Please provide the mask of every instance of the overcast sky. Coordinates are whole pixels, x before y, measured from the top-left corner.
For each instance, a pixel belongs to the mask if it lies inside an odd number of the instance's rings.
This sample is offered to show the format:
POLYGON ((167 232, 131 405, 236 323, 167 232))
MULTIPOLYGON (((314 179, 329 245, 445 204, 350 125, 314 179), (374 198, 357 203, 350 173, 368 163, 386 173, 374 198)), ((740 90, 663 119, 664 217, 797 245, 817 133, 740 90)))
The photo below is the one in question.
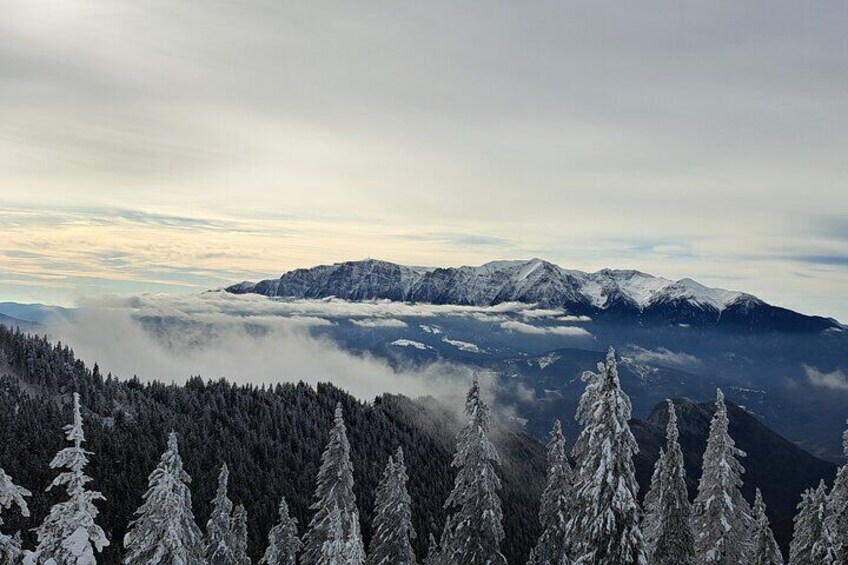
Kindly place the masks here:
POLYGON ((110 292, 190 292, 247 278, 273 277, 290 268, 371 256, 405 263, 440 265, 478 264, 492 259, 542 257, 571 268, 625 267, 749 292, 801 311, 848 318, 848 6, 844 0, 653 1, 413 2, 158 0, 0 0, 0 299, 70 304, 81 296, 110 292))

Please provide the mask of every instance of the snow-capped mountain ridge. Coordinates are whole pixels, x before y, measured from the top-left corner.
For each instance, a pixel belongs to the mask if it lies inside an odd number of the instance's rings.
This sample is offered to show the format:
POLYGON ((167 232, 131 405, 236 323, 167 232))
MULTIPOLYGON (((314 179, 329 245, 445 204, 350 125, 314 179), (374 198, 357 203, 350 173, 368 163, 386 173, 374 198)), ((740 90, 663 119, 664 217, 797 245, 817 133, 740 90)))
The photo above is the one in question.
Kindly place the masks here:
POLYGON ((351 300, 386 299, 398 301, 484 306, 508 302, 532 303, 543 307, 562 308, 574 315, 636 317, 645 322, 668 322, 680 324, 716 324, 728 317, 727 324, 752 328, 819 330, 834 324, 822 318, 810 317, 770 305, 748 293, 708 287, 688 278, 675 281, 634 270, 605 269, 592 273, 564 268, 535 257, 525 261, 494 261, 482 265, 445 268, 410 267, 373 259, 346 262, 290 271, 279 278, 254 283, 245 282, 227 288, 232 293, 257 293, 272 297, 311 298, 335 297, 351 300))

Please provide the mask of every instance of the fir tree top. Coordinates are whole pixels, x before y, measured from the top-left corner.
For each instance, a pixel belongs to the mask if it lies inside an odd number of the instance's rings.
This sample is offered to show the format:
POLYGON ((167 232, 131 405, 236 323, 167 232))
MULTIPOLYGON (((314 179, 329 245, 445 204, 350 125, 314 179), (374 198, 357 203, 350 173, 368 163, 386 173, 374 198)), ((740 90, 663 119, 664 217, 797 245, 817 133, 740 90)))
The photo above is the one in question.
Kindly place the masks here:
MULTIPOLYGON (((347 436, 341 403, 337 403, 334 415, 334 424, 330 432, 330 438, 321 458, 322 462, 318 474, 314 496, 315 500, 310 508, 315 511, 304 540, 304 548, 302 559, 303 565, 317 565, 325 545, 332 534, 330 521, 332 508, 337 508, 342 531, 342 539, 351 544, 350 533, 354 521, 358 521, 359 517, 354 490, 353 467, 350 456, 350 446, 347 436)), ((362 544, 360 536, 357 543, 362 544)))
POLYGON ((783 565, 783 560, 782 555, 773 535, 766 513, 766 507, 762 497, 761 491, 757 487, 755 497, 755 503, 753 508, 754 536, 750 561, 750 565, 783 565))
POLYGON ((290 516, 288 505, 284 496, 279 503, 279 520, 269 534, 269 545, 259 564, 264 565, 296 565, 296 554, 300 551, 302 544, 298 536, 297 519, 290 516))
POLYGON ((124 563, 128 565, 139 565, 151 563, 180 563, 184 565, 201 565, 205 563, 202 536, 193 514, 189 484, 192 478, 185 472, 179 452, 176 432, 171 432, 168 437, 167 448, 148 480, 149 489, 144 496, 144 503, 136 512, 136 516, 124 538, 125 554, 124 563))
POLYGON ((455 510, 446 522, 442 538, 441 557, 447 563, 462 563, 466 565, 506 565, 506 560, 498 547, 504 536, 501 503, 497 493, 501 483, 494 468, 499 459, 496 449, 489 439, 490 409, 481 398, 479 381, 475 378, 466 398, 467 423, 457 435, 457 450, 451 465, 458 469, 453 489, 445 504, 445 508, 455 510))
POLYGON ((37 530, 39 542, 37 550, 40 559, 45 560, 53 559, 57 563, 73 563, 77 565, 94 565, 96 561, 94 554, 110 544, 105 533, 95 522, 99 512, 93 501, 105 499, 101 493, 87 490, 85 485, 93 480, 84 473, 90 453, 84 450, 81 444, 85 443, 79 393, 73 393, 73 423, 64 427, 66 439, 74 444, 58 452, 50 464, 51 468, 63 468, 67 470, 59 474, 48 487, 47 491, 60 485, 65 487, 69 497, 67 501, 54 505, 43 523, 37 530))
POLYGON ((747 456, 742 450, 738 449, 729 433, 729 419, 723 393, 718 388, 716 400, 716 411, 711 422, 707 445, 703 458, 703 469, 692 514, 692 529, 695 534, 696 555, 702 562, 726 565, 739 563, 748 554, 751 541, 749 535, 753 525, 749 506, 740 493, 744 468, 738 459, 747 456))
POLYGON ((616 363, 614 350, 610 347, 605 363, 598 363, 599 373, 585 372, 582 379, 588 383, 579 404, 576 417, 584 426, 574 448, 578 466, 575 474, 574 511, 568 527, 568 534, 572 541, 578 562, 593 565, 610 563, 644 565, 643 539, 639 525, 639 509, 636 499, 638 490, 633 457, 639 450, 628 423, 632 411, 630 399, 621 388, 616 363))

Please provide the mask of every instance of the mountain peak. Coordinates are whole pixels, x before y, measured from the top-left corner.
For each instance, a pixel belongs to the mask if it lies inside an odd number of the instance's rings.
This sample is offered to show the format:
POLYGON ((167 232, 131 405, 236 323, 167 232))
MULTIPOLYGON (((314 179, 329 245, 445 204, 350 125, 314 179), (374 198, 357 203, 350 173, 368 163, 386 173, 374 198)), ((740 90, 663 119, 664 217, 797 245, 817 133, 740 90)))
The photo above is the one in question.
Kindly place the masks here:
POLYGON ((256 293, 274 297, 305 298, 322 298, 331 296, 351 300, 384 299, 409 302, 485 306, 508 302, 520 302, 550 308, 561 308, 572 314, 601 318, 666 324, 717 325, 755 330, 819 331, 836 326, 834 322, 773 307, 747 293, 709 287, 687 277, 676 281, 630 269, 603 269, 593 273, 565 269, 542 259, 492 261, 479 266, 437 268, 405 266, 373 258, 289 271, 279 278, 252 283, 240 283, 225 289, 232 293, 256 293), (731 316, 723 316, 731 308, 731 316))

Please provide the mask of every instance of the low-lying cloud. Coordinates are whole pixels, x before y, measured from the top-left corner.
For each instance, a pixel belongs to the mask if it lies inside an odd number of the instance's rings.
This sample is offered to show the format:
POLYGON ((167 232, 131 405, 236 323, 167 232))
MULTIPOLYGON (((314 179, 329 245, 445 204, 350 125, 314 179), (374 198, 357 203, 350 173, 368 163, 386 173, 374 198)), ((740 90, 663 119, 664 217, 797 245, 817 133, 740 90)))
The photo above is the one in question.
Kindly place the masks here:
POLYGON ((350 322, 354 325, 365 328, 405 328, 409 325, 404 321, 392 318, 368 318, 366 319, 351 319, 350 322))
POLYGON ((592 337, 591 333, 583 328, 572 326, 537 326, 513 320, 500 322, 500 326, 503 330, 534 335, 550 335, 574 337, 592 337))
POLYGON ((809 382, 814 386, 837 391, 848 391, 848 375, 841 369, 836 369, 830 372, 824 372, 812 366, 804 365, 803 368, 809 382))
POLYGON ((634 361, 641 363, 654 363, 674 367, 691 367, 700 365, 701 361, 696 356, 683 352, 676 352, 663 347, 659 347, 653 350, 647 349, 632 344, 625 350, 625 355, 634 361))
POLYGON ((369 399, 386 392, 406 394, 410 396, 431 395, 462 396, 470 381, 472 368, 458 364, 438 362, 423 366, 396 367, 372 355, 351 353, 328 338, 314 333, 314 329, 338 323, 333 317, 361 316, 365 310, 373 315, 357 321, 361 323, 396 327, 399 320, 372 316, 397 311, 397 307, 387 304, 345 304, 340 301, 306 301, 284 303, 257 297, 238 297, 224 293, 205 293, 191 296, 156 295, 112 296, 82 302, 75 321, 56 323, 49 330, 52 337, 72 345, 78 356, 121 378, 137 375, 140 379, 179 383, 194 375, 215 379, 224 378, 237 383, 267 384, 302 381, 312 384, 329 381, 363 399, 369 399))

